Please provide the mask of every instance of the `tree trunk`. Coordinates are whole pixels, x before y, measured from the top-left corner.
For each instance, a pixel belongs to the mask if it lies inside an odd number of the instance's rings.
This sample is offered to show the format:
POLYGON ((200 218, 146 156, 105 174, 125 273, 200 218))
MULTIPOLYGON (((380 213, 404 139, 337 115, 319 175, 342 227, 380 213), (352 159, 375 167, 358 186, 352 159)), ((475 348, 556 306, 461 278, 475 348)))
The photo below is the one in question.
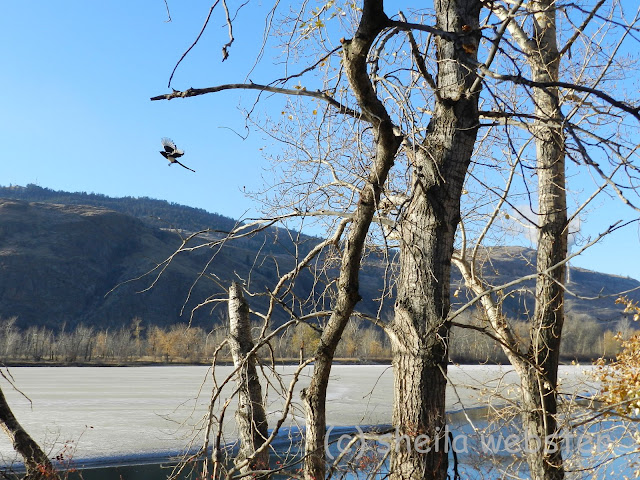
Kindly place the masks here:
MULTIPOLYGON (((558 437, 557 416, 557 377, 560 341, 564 317, 564 291, 565 269, 563 265, 547 273, 538 275, 536 285, 536 301, 531 336, 530 358, 539 370, 529 369, 529 375, 522 379, 523 390, 530 389, 524 396, 524 422, 527 435, 552 439, 558 437)), ((533 127, 536 141, 539 208, 537 266, 537 272, 544 272, 565 259, 567 255, 567 209, 566 202, 564 140, 558 88, 534 88, 535 114, 538 119, 533 127)), ((537 46, 538 58, 532 61, 533 80, 539 82, 553 82, 559 79, 559 56, 556 39, 555 11, 556 3, 552 0, 533 1, 530 7, 534 17, 534 41, 537 46)), ((529 454, 528 459, 532 480, 552 480, 564 478, 560 445, 552 440, 551 448, 529 454)))
POLYGON ((254 456, 255 451, 262 445, 268 436, 268 426, 263 401, 261 385, 257 374, 255 356, 248 353, 254 348, 249 317, 249 307, 243 295, 241 286, 234 281, 229 290, 229 317, 230 327, 229 342, 234 364, 237 370, 238 406, 236 414, 236 421, 238 428, 240 440, 240 449, 236 459, 237 465, 247 459, 253 457, 245 467, 241 468, 241 473, 245 474, 255 470, 263 470, 269 467, 269 453, 268 449, 254 456))
POLYGON ((326 326, 323 331, 315 357, 314 369, 309 387, 302 392, 306 408, 306 423, 304 475, 306 480, 321 480, 325 478, 326 470, 325 438, 326 432, 326 399, 327 387, 335 351, 347 323, 360 297, 359 290, 359 273, 364 246, 371 223, 379 203, 381 192, 402 139, 394 134, 394 126, 383 104, 377 96, 367 71, 367 58, 373 42, 389 21, 383 10, 382 0, 364 0, 362 15, 359 27, 353 39, 343 41, 343 64, 349 84, 361 110, 364 119, 373 125, 375 154, 366 183, 360 191, 358 201, 344 245, 338 282, 337 298, 326 326))
MULTIPOLYGON (((391 479, 446 479, 448 464, 445 429, 445 397, 449 326, 447 322, 450 306, 450 272, 456 228, 460 220, 460 201, 463 185, 475 142, 478 128, 478 92, 469 93, 476 78, 473 69, 463 63, 466 55, 473 57, 478 44, 478 36, 472 33, 458 41, 437 40, 439 98, 424 142, 410 159, 413 164, 413 194, 399 225, 401 235, 399 275, 394 319, 389 329, 393 352, 394 390, 393 424, 398 434, 391 458, 391 479)), ((477 33, 480 4, 473 0, 436 0, 437 28, 452 32, 461 32, 471 27, 477 33)))
POLYGON ((39 446, 22 427, 16 419, 7 402, 1 388, 0 389, 0 425, 12 442, 14 450, 22 456, 23 458, 27 473, 25 479, 30 480, 58 479, 59 478, 55 471, 51 462, 47 456, 39 446))
POLYGON ((326 420, 325 408, 327 388, 335 351, 355 306, 360 299, 359 290, 359 273, 364 245, 370 225, 380 198, 381 188, 393 163, 393 159, 401 141, 393 135, 391 121, 377 128, 378 155, 376 159, 366 186, 360 191, 360 197, 344 247, 338 283, 338 296, 330 317, 320 339, 320 343, 316 352, 314 368, 309 387, 303 390, 302 394, 306 409, 305 460, 304 468, 306 480, 316 480, 325 478, 326 464, 325 446, 326 420))
MULTIPOLYGON (((507 353, 520 376, 522 390, 523 426, 529 442, 525 450, 532 480, 552 480, 564 478, 564 474, 557 420, 557 374, 560 342, 564 317, 564 291, 565 265, 549 270, 567 257, 567 221, 565 179, 565 146, 561 111, 559 105, 559 92, 557 87, 533 88, 535 116, 533 131, 536 143, 539 212, 537 220, 538 232, 537 271, 535 311, 530 329, 531 341, 527 363, 507 353)), ((531 67, 533 81, 543 83, 558 81, 560 56, 557 45, 556 14, 557 3, 553 0, 532 0, 528 5, 534 28, 531 39, 516 22, 507 23, 513 38, 525 54, 531 67)), ((493 315, 493 324, 502 339, 507 340, 509 336, 504 334, 508 328, 501 319, 501 315, 493 315)), ((502 21, 510 22, 505 8, 491 6, 502 21)))

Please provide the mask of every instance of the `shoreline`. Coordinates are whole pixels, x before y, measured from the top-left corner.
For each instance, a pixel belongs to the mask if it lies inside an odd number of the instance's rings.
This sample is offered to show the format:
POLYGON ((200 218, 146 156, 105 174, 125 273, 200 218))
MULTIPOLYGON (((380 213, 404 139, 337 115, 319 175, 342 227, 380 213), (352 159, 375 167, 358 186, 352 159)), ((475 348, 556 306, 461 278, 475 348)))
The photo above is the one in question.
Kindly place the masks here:
MULTIPOLYGON (((42 361, 38 362, 34 361, 19 361, 15 360, 5 361, 0 360, 0 368, 27 367, 103 367, 107 368, 112 367, 140 367, 205 366, 211 366, 211 362, 182 362, 178 361, 174 362, 155 361, 149 360, 118 362, 86 361, 78 362, 42 361)), ((370 360, 347 358, 334 359, 333 365, 370 366, 392 366, 392 359, 372 359, 370 360)), ((583 359, 565 359, 559 362, 559 366, 566 366, 583 365, 581 366, 593 365, 598 359, 585 358, 583 359)), ((447 366, 492 366, 509 367, 510 363, 450 362, 447 366)), ((299 359, 290 359, 277 359, 276 364, 280 366, 295 366, 299 365, 299 359)), ((224 367, 233 366, 233 362, 230 360, 216 361, 216 366, 224 367)))
MULTIPOLYGON (((60 472, 81 472, 83 479, 85 474, 114 471, 139 467, 162 470, 172 468, 185 459, 197 454, 199 448, 195 448, 186 452, 174 449, 166 450, 142 451, 137 453, 117 454, 109 456, 81 457, 61 462, 52 459, 56 470, 60 472)), ((341 436, 375 432, 390 432, 392 428, 391 424, 381 424, 330 426, 328 430, 328 441, 332 446, 341 436)), ((272 447, 277 451, 286 451, 290 449, 292 444, 302 445, 304 437, 304 427, 283 427, 272 443, 272 447)), ((453 428, 457 428, 470 418, 477 421, 486 419, 488 407, 482 406, 464 410, 458 409, 447 412, 447 424, 453 428)), ((22 462, 16 460, 14 463, 0 464, 0 473, 22 474, 26 471, 22 462)), ((237 453, 235 443, 228 443, 223 447, 232 457, 237 453)))
MULTIPOLYGON (((170 362, 149 360, 136 360, 121 362, 85 361, 64 362, 58 361, 42 361, 12 360, 4 361, 0 360, 0 367, 141 367, 164 366, 168 367, 173 366, 212 366, 210 361, 193 362, 181 361, 170 362)), ((334 360, 334 365, 391 365, 391 359, 376 359, 366 360, 351 358, 342 358, 334 360)), ((285 358, 276 360, 276 365, 289 366, 294 366, 299 365, 299 358, 285 358)), ((222 360, 216 362, 216 366, 233 366, 233 360, 222 360)))

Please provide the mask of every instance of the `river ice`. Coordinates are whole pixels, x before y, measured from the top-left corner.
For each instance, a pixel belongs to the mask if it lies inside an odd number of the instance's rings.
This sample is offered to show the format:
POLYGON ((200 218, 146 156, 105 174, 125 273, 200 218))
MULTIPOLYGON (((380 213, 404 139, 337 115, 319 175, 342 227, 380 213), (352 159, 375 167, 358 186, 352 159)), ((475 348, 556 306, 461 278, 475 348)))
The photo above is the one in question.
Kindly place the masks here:
MULTIPOLYGON (((62 453, 76 458, 125 457, 133 455, 180 451, 189 446, 198 446, 201 441, 197 431, 210 403, 212 379, 209 368, 200 366, 149 366, 145 367, 16 367, 8 369, 16 386, 25 396, 0 379, 3 390, 18 420, 37 441, 53 456, 62 453)), ((391 419, 393 380, 393 372, 389 366, 373 365, 335 365, 333 369, 328 395, 327 424, 336 426, 353 425, 389 424, 391 419)), ((504 395, 515 395, 517 391, 515 373, 503 367, 487 366, 451 366, 448 375, 456 388, 449 387, 447 409, 452 411, 484 404, 491 386, 501 385, 504 395)), ((272 420, 277 418, 283 404, 272 388, 268 388, 268 411, 272 420)), ((12 462, 15 456, 8 438, 0 435, 0 464, 12 462)), ((308 384, 309 367, 304 371, 294 395, 297 417, 303 419, 299 390, 308 384)), ((226 439, 233 437, 233 411, 226 413, 226 439)), ((281 367, 284 383, 288 386, 296 366, 281 367)), ((231 367, 218 367, 216 378, 220 381, 232 371, 231 367)), ((580 378, 575 367, 564 367, 564 377, 580 378)), ((231 384, 222 397, 223 402, 232 391, 231 384)))

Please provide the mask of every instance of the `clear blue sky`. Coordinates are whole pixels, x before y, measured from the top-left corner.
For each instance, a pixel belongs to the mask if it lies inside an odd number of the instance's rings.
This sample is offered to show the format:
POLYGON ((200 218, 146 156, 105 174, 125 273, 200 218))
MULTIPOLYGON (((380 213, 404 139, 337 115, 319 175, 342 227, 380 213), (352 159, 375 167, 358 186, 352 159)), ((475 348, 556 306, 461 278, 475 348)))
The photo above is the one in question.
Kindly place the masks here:
MULTIPOLYGON (((3 158, 0 164, 0 185, 33 183, 53 189, 94 192, 114 196, 147 196, 205 209, 237 218, 256 207, 242 192, 260 187, 266 163, 259 148, 272 145, 255 132, 243 141, 231 129, 243 133, 244 121, 238 106, 250 107, 255 94, 236 91, 183 100, 151 102, 148 97, 167 92, 167 80, 176 62, 197 35, 211 5, 210 1, 194 0, 187 2, 169 1, 173 21, 168 23, 164 0, 94 2, 85 0, 69 0, 62 2, 29 1, 5 2, 0 20, 0 48, 3 68, 0 77, 0 130, 4 135, 3 158), (161 137, 170 136, 185 152, 184 163, 198 171, 194 174, 177 166, 169 167, 159 154, 161 137)), ((256 3, 241 11, 229 60, 222 64, 220 48, 227 38, 227 31, 219 12, 200 42, 178 69, 172 84, 178 89, 244 81, 260 44, 266 6, 256 3)), ((640 278, 639 231, 635 225, 615 235, 573 263, 586 268, 640 278)), ((593 236, 615 220, 634 216, 616 202, 604 202, 590 212, 593 219, 583 223, 583 233, 593 236)), ((265 83, 278 76, 275 65, 251 73, 251 81, 265 83)), ((263 63, 270 66, 268 50, 263 63)))

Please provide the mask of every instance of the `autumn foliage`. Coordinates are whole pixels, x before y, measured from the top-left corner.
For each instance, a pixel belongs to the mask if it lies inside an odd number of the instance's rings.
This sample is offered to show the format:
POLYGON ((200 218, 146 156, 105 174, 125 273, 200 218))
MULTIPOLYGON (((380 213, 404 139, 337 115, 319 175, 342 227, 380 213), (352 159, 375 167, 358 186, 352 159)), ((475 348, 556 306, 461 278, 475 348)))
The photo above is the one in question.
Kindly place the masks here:
MULTIPOLYGON (((618 413, 625 415, 640 416, 640 334, 636 333, 625 339, 619 332, 616 337, 621 344, 621 350, 613 362, 608 362, 604 359, 598 360, 598 378, 602 385, 601 394, 601 399, 618 413)), ((633 316, 634 321, 640 320, 640 306, 635 302, 625 297, 620 297, 616 303, 625 305, 625 313, 633 316)))

